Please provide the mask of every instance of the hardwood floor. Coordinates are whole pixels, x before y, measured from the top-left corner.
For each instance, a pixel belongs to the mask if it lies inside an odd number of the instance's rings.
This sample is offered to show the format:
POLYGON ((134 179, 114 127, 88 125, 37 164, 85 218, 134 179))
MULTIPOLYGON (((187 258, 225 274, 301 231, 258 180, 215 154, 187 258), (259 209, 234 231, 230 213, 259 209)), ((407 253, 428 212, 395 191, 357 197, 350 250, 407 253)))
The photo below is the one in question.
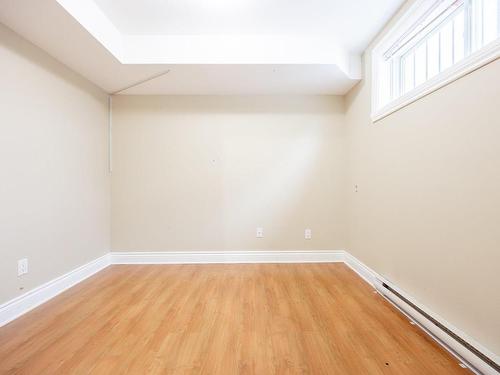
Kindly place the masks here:
POLYGON ((216 374, 446 374, 465 374, 471 372, 458 366, 457 360, 443 350, 382 298, 344 264, 252 264, 248 265, 139 265, 110 267, 15 321, 0 329, 0 373, 5 374, 216 374))

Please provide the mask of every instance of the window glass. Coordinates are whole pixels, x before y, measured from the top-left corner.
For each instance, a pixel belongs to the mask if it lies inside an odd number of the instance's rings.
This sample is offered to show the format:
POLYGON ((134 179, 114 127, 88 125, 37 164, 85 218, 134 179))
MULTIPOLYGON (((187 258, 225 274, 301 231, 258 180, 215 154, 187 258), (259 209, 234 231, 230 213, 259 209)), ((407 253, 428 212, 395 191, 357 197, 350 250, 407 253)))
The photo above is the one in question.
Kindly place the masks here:
POLYGON ((415 49, 415 87, 425 82, 427 78, 427 50, 426 52, 427 45, 425 42, 415 49))
POLYGON ((500 16, 499 11, 499 4, 498 0, 483 0, 483 10, 482 14, 483 18, 483 44, 489 43, 495 40, 498 36, 498 21, 500 16))
POLYGON ((406 55, 402 60, 403 75, 404 79, 403 84, 403 92, 405 93, 409 91, 414 88, 415 84, 414 65, 415 60, 415 56, 413 52, 406 55))
POLYGON ((374 101, 378 109, 401 96, 409 93, 430 79, 437 78, 442 73, 488 43, 498 40, 500 33, 500 0, 430 0, 420 2, 429 8, 420 9, 413 24, 409 23, 409 28, 405 30, 400 30, 401 34, 392 37, 393 42, 383 50, 379 52, 379 56, 374 59, 377 65, 376 79, 378 86, 378 97, 374 101))
POLYGON ((440 71, 445 70, 453 64, 453 41, 452 26, 452 22, 448 22, 440 31, 440 57, 441 55, 440 62, 441 60, 440 67, 440 71))
POLYGON ((427 62, 428 66, 428 78, 431 78, 439 73, 439 58, 440 60, 439 51, 439 33, 435 33, 427 40, 427 50, 428 58, 427 62))
POLYGON ((464 11, 463 9, 454 17, 453 24, 453 32, 454 54, 454 62, 458 62, 464 58, 465 37, 464 32, 464 11))

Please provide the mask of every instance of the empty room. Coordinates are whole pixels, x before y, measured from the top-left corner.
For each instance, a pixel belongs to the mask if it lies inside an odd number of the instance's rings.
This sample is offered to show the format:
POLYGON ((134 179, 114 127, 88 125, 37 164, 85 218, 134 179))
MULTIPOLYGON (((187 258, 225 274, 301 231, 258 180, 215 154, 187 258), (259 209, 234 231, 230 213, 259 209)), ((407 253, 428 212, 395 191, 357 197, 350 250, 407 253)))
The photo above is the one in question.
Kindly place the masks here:
POLYGON ((500 0, 0 0, 0 374, 64 374, 257 374, 392 375, 500 374, 500 0))

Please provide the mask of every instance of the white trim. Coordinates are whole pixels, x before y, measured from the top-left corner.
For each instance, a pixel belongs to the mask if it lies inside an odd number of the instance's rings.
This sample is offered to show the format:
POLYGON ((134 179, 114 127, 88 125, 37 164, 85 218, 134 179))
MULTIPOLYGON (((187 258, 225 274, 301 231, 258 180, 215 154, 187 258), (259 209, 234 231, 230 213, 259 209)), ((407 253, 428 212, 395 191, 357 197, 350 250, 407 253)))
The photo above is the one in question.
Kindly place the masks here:
POLYGON ((374 271, 346 251, 344 261, 348 266, 373 287, 386 299, 408 317, 416 322, 418 326, 433 338, 439 344, 460 360, 467 364, 470 369, 478 374, 493 375, 499 373, 488 365, 482 360, 440 329, 425 317, 387 289, 382 286, 382 282, 388 285, 409 301, 460 337, 497 363, 500 363, 500 357, 477 342, 472 338, 452 325, 427 307, 416 301, 414 297, 405 292, 388 280, 374 271))
POLYGON ((112 174, 113 166, 113 160, 112 156, 113 148, 112 149, 113 143, 113 106, 112 99, 113 99, 112 95, 108 95, 108 170, 109 174, 112 174))
MULTIPOLYGON (((406 94, 398 98, 379 110, 373 112, 371 117, 373 122, 377 122, 395 112, 447 85, 500 58, 500 39, 484 47, 454 65, 406 94)), ((378 96, 378 90, 372 92, 372 95, 378 96)), ((372 105, 376 105, 378 99, 372 100, 372 105)), ((376 82, 377 78, 372 76, 372 80, 376 82)), ((373 87, 376 88, 375 84, 373 87)))
POLYGON ((201 264, 224 263, 312 263, 335 262, 343 262, 344 258, 344 251, 274 251, 248 251, 185 251, 163 252, 110 252, 111 264, 201 264))
POLYGON ((379 108, 380 96, 380 86, 378 76, 379 66, 384 52, 398 37, 420 13, 424 9, 428 8, 435 0, 415 0, 408 6, 401 10, 395 18, 395 23, 387 28, 376 42, 370 54, 371 80, 371 118, 374 123, 384 118, 418 100, 478 69, 500 58, 500 38, 485 45, 473 50, 474 52, 468 54, 465 52, 466 57, 449 68, 403 95, 396 98, 383 107, 379 108))
POLYGON ((498 373, 475 355, 442 331, 426 318, 387 289, 382 287, 382 282, 387 284, 423 311, 435 319, 497 363, 500 362, 499 356, 488 350, 426 307, 420 304, 412 297, 382 276, 378 274, 346 251, 341 250, 333 251, 306 251, 260 251, 212 251, 138 252, 111 252, 68 273, 38 287, 0 306, 0 327, 6 324, 56 296, 66 290, 112 264, 202 264, 225 263, 318 263, 343 262, 380 293, 385 298, 403 313, 413 320, 427 333, 442 346, 461 361, 467 364, 473 371, 487 375, 498 373))
POLYGON ((373 286, 374 287, 377 274, 372 270, 349 253, 345 251, 344 258, 344 263, 348 266, 361 277, 364 281, 373 286))
POLYGON ((44 303, 73 286, 91 276, 110 265, 110 260, 109 253, 86 264, 44 284, 21 295, 1 305, 0 306, 0 327, 6 324, 44 303))
POLYGON ((65 274, 0 305, 0 327, 12 321, 53 298, 68 289, 112 264, 198 264, 221 263, 311 263, 344 262, 344 251, 306 251, 235 251, 225 252, 221 251, 153 252, 112 252, 92 261, 65 274))

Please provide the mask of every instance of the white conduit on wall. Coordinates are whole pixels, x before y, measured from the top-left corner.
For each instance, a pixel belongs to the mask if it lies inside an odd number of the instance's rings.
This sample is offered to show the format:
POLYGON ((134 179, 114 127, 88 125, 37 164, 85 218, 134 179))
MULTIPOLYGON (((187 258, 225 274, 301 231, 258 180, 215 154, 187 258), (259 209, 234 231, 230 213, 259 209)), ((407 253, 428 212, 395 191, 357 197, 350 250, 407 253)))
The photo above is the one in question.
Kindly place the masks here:
POLYGON ((108 163, 109 173, 112 173, 112 119, 113 121, 112 114, 112 96, 108 94, 108 163))

